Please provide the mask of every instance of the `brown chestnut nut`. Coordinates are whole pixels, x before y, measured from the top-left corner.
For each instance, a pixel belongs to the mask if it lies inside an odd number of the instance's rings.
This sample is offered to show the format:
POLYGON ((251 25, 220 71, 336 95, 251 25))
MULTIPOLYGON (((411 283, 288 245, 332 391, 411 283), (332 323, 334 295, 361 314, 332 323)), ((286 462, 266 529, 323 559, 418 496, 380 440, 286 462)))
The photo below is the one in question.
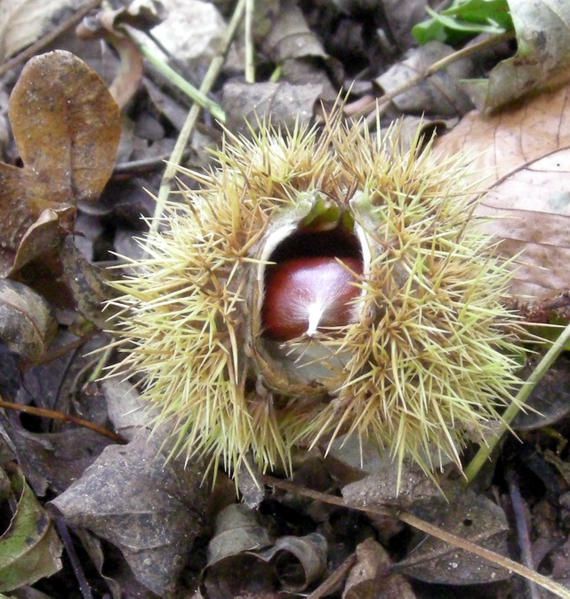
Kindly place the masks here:
POLYGON ((287 341, 305 334, 311 336, 324 327, 338 327, 352 322, 354 310, 352 303, 361 291, 356 284, 358 280, 356 275, 361 273, 362 267, 358 259, 347 257, 340 259, 332 257, 302 257, 285 260, 270 268, 262 314, 266 336, 279 341, 287 341))

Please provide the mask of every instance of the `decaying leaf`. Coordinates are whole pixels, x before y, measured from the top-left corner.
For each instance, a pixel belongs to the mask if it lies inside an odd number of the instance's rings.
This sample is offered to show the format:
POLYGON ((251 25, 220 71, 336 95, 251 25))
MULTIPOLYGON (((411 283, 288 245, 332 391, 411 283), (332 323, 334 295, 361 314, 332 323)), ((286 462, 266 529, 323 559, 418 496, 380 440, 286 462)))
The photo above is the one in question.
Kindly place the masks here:
POLYGON ((61 493, 71 484, 80 477, 83 472, 95 459, 105 446, 109 445, 110 441, 98 433, 81 428, 77 428, 53 433, 32 433, 13 423, 5 428, 14 446, 17 460, 29 483, 37 496, 44 496, 48 489, 56 493, 61 493))
MULTIPOLYGON (((426 477, 424 472, 417 466, 408 465, 403 467, 401 475, 390 460, 384 460, 375 469, 373 474, 344 486, 341 491, 344 499, 351 504, 365 507, 370 505, 395 507, 406 510, 422 506, 423 510, 430 506, 435 506, 435 510, 446 503, 446 498, 442 493, 442 489, 436 485, 434 481, 426 477)), ((440 485, 444 485, 447 496, 455 495, 455 484, 442 480, 440 485)))
POLYGON ((117 433, 129 440, 133 439, 138 430, 144 427, 148 427, 149 421, 153 418, 152 410, 153 408, 141 400, 140 395, 136 388, 129 382, 113 378, 102 382, 102 388, 106 401, 108 417, 117 433))
POLYGON ((442 153, 451 155, 466 151, 475 156, 472 172, 484 180, 483 186, 489 190, 477 212, 480 217, 491 217, 484 224, 485 229, 501 241, 501 251, 508 257, 520 254, 511 291, 516 296, 539 298, 556 291, 570 288, 570 191, 570 88, 566 87, 555 92, 543 94, 520 106, 488 117, 473 112, 466 116, 455 129, 438 141, 437 146, 442 153))
POLYGON ((509 6, 516 34, 518 49, 516 55, 499 63, 490 73, 488 78, 463 82, 475 105, 482 111, 493 110, 521 97, 528 93, 568 81, 570 62, 570 4, 565 0, 523 0, 509 0, 509 6))
POLYGON ((80 0, 20 0, 16 2, 3 2, 0 11, 0 61, 3 61, 39 39, 53 24, 66 9, 75 9, 80 4, 80 0))
POLYGON ((327 553, 328 545, 325 537, 318 533, 312 533, 302 537, 284 536, 277 539, 272 547, 254 553, 262 560, 273 564, 277 578, 281 584, 283 589, 292 593, 298 593, 304 591, 312 584, 321 578, 326 569, 327 563, 327 553))
POLYGON ((357 562, 350 571, 343 594, 341 599, 392 599, 398 597, 402 599, 412 599, 416 597, 411 588, 410 584, 402 575, 391 572, 392 562, 386 550, 377 542, 370 537, 356 547, 357 562))
POLYGON ((570 414, 570 361, 564 353, 558 360, 555 366, 551 367, 533 391, 526 403, 529 409, 525 412, 519 412, 512 425, 515 430, 534 430, 555 424, 570 414))
POLYGON ((216 531, 208 546, 208 566, 210 567, 229 557, 237 555, 245 551, 250 551, 268 546, 272 542, 267 529, 258 522, 254 511, 243 504, 232 504, 219 513, 216 520, 216 531))
POLYGON ((109 278, 109 272, 87 261, 76 247, 70 235, 63 241, 63 250, 61 258, 65 280, 71 291, 78 311, 84 318, 103 329, 108 325, 107 320, 112 313, 112 309, 102 313, 101 307, 104 301, 110 297, 110 290, 106 283, 109 278))
POLYGON ((161 0, 166 10, 166 19, 152 30, 153 35, 171 55, 176 57, 180 62, 194 69, 207 68, 208 64, 217 54, 225 29, 225 23, 218 10, 213 4, 194 0, 161 0))
POLYGON ((313 115, 313 109, 323 90, 322 85, 307 84, 303 85, 292 85, 286 82, 278 83, 267 82, 263 83, 249 84, 237 82, 229 82, 224 87, 223 93, 224 97, 223 106, 229 120, 226 125, 230 131, 247 131, 246 121, 254 125, 259 120, 270 116, 273 123, 292 127, 296 122, 301 125, 308 124, 313 115))
MULTIPOLYGON (((459 80, 472 75, 472 64, 469 60, 463 59, 452 64, 444 70, 433 75, 420 84, 409 91, 400 94, 392 100, 394 104, 400 111, 404 112, 420 114, 424 112, 437 114, 441 116, 455 116, 464 114, 472 108, 471 102, 459 84, 459 80)), ((440 42, 435 41, 410 51, 403 60, 394 65, 374 80, 386 94, 396 90, 437 61, 453 53, 453 49, 440 42)))
POLYGON ((56 51, 32 58, 25 67, 10 97, 9 113, 14 135, 24 167, 18 168, 0 162, 0 276, 6 276, 38 254, 37 246, 28 241, 35 249, 20 250, 19 246, 29 229, 45 210, 49 211, 47 221, 52 223, 48 228, 42 227, 41 234, 54 244, 60 234, 52 222, 57 219, 64 229, 69 228, 77 201, 96 201, 112 172, 120 133, 120 125, 118 108, 100 77, 82 61, 68 52, 56 51), (62 214, 66 214, 66 221, 62 222, 62 214))
MULTIPOLYGON (((444 584, 475 584, 495 582, 510 578, 510 572, 498 565, 469 552, 458 549, 433 537, 428 537, 420 542, 396 568, 399 572, 426 582, 444 584)), ((508 555, 507 539, 509 531, 509 526, 502 508, 485 497, 466 490, 446 507, 440 510, 434 524, 447 531, 503 555, 508 555)))
POLYGON ((23 358, 31 362, 38 360, 44 353, 56 330, 57 325, 47 302, 38 294, 23 284, 5 280, 0 280, 0 340, 23 358))
POLYGON ((312 56, 326 59, 327 55, 320 41, 308 26, 302 11, 295 1, 289 0, 282 0, 278 16, 264 41, 263 48, 273 62, 278 64, 288 59, 312 56))
POLYGON ((52 502, 70 524, 88 529, 117 546, 127 560, 137 579, 156 594, 163 596, 175 590, 178 578, 188 558, 195 536, 200 533, 209 485, 203 481, 203 472, 199 464, 190 464, 174 459, 167 462, 162 437, 157 431, 150 437, 143 428, 127 446, 112 445, 106 448, 80 479, 52 502))
POLYGON ((0 538, 0 591, 5 592, 14 590, 27 584, 31 584, 44 577, 49 576, 61 569, 61 559, 62 545, 50 519, 48 515, 39 503, 20 472, 16 472, 10 476, 12 492, 17 500, 17 507, 9 526, 0 538))

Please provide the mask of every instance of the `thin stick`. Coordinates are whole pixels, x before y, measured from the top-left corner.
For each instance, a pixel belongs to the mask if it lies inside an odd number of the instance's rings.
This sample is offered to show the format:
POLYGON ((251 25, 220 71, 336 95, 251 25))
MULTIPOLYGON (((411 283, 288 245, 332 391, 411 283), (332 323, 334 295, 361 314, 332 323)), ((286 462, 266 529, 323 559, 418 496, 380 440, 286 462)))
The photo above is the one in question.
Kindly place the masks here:
MULTIPOLYGON (((512 471, 508 471, 507 478, 511 502, 519 544, 521 559, 525 566, 535 570, 535 565, 533 560, 526 506, 521 494, 517 475, 512 471)), ((532 581, 527 581, 528 585, 528 589, 531 599, 541 599, 541 594, 536 584, 532 581)))
POLYGON ((92 10, 100 5, 102 0, 90 0, 76 11, 73 15, 56 27, 30 46, 0 66, 0 77, 35 55, 51 43, 61 34, 78 23, 92 10))
POLYGON ((547 372, 563 350, 570 337, 570 323, 563 331, 556 341, 551 347, 522 386, 511 404, 503 414, 500 430, 493 435, 485 444, 480 446, 479 450, 465 469, 466 485, 472 483, 481 469, 489 460, 491 455, 503 437, 506 432, 510 430, 510 424, 518 414, 537 385, 547 372))
POLYGON ((63 542, 75 576, 79 586, 83 599, 93 599, 93 594, 82 567, 81 561, 78 556, 76 551, 68 528, 63 518, 59 517, 54 519, 59 535, 63 542))
MULTIPOLYGON (((198 104, 194 104, 190 110, 165 169, 159 190, 154 213, 150 228, 151 232, 158 230, 159 223, 170 192, 172 182, 176 175, 179 164, 196 123, 200 114, 201 108, 198 104)), ((205 75, 200 90, 203 94, 207 94, 212 88, 220 72, 240 22, 243 16, 246 0, 240 0, 235 9, 224 36, 219 54, 213 58, 205 75)))
POLYGON ((304 487, 300 487, 288 481, 284 481, 270 476, 265 475, 261 478, 264 484, 278 488, 330 504, 356 510, 365 513, 384 516, 389 514, 403 522, 450 545, 467 551, 534 582, 547 589, 557 596, 563 599, 570 599, 570 591, 547 577, 539 574, 522 565, 517 562, 478 545, 468 540, 446 531, 407 512, 390 510, 380 507, 364 507, 352 504, 341 498, 312 490, 304 487))
POLYGON ((467 46, 435 62, 416 76, 410 79, 396 89, 378 98, 373 99, 359 109, 357 114, 366 114, 379 107, 389 103, 398 96, 423 82, 426 79, 460 59, 469 57, 485 49, 514 38, 515 32, 508 32, 487 38, 478 43, 467 46))
POLYGON ((253 18, 255 7, 255 0, 246 0, 245 15, 245 81, 248 83, 255 83, 255 57, 253 37, 253 18))
POLYGON ((91 430, 100 434, 112 440, 117 443, 123 444, 128 443, 126 439, 120 435, 104 427, 82 418, 54 410, 42 408, 6 401, 0 398, 0 408, 8 409, 32 415, 75 424, 91 430))
POLYGON ((128 25, 122 25, 120 28, 136 46, 141 53, 158 72, 185 94, 194 102, 205 108, 217 119, 225 123, 226 117, 225 113, 219 104, 207 97, 206 93, 200 90, 195 87, 160 58, 151 46, 144 43, 140 38, 135 29, 128 25))

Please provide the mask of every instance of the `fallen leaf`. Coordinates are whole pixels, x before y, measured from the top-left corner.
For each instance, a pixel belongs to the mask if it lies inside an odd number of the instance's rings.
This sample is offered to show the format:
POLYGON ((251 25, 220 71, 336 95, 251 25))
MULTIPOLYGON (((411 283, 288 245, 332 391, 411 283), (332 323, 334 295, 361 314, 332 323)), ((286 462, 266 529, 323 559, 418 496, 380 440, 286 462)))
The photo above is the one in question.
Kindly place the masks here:
MULTIPOLYGON (((473 67, 470 60, 462 59, 452 64, 444 70, 434 74, 409 91, 397 95, 391 102, 402 112, 420 114, 424 112, 450 117, 464 114, 472 108, 471 102, 459 84, 459 80, 463 79, 471 74, 473 67)), ((398 89, 424 71, 434 63, 453 53, 453 49, 440 42, 434 41, 409 51, 403 60, 395 64, 381 75, 375 79, 376 84, 387 94, 398 89)))
POLYGON ((299 593, 305 590, 323 576, 327 566, 327 553, 328 545, 325 537, 319 533, 311 533, 303 537, 289 536, 284 536, 277 539, 272 547, 261 551, 254 552, 255 555, 264 561, 271 562, 275 570, 276 576, 284 590, 290 593, 299 593))
POLYGON ((31 362, 37 361, 44 353, 49 343, 55 334, 57 326, 56 322, 47 303, 40 295, 21 283, 4 280, 0 280, 0 340, 23 358, 31 362))
MULTIPOLYGON (((510 578, 510 572, 498 565, 433 537, 426 537, 408 555, 405 559, 394 566, 396 571, 429 583, 446 584, 477 584, 495 582, 510 578)), ((499 554, 508 556, 507 538, 509 533, 509 526, 503 509, 485 497, 470 491, 464 491, 451 503, 440 509, 436 518, 430 518, 431 522, 444 530, 492 550, 499 554)))
POLYGON ((494 110, 529 93, 564 83, 569 80, 570 54, 570 4, 565 0, 524 0, 509 0, 509 6, 516 34, 518 49, 514 56, 499 63, 489 74, 488 79, 466 81, 463 84, 477 108, 483 112, 494 110))
POLYGON ((306 57, 317 57, 326 59, 328 56, 317 36, 311 31, 299 6, 293 0, 282 0, 279 12, 269 33, 263 43, 263 49, 273 61, 278 64, 288 59, 306 57))
POLYGON ((115 431, 129 441, 133 439, 138 430, 142 428, 148 428, 149 421, 153 418, 153 410, 157 411, 156 408, 141 400, 140 395, 136 387, 126 380, 121 380, 117 377, 113 377, 102 382, 101 386, 105 397, 108 415, 108 418, 112 424, 115 431))
POLYGON ((13 495, 17 498, 17 507, 9 526, 0 538, 0 591, 5 592, 14 590, 25 585, 33 583, 42 578, 53 574, 60 570, 62 566, 60 558, 62 551, 62 545, 50 519, 46 512, 39 503, 20 472, 16 471, 10 478, 13 495))
POLYGON ((357 562, 350 571, 343 594, 341 599, 415 599, 415 595, 409 583, 401 574, 391 573, 392 562, 387 551, 377 542, 370 537, 356 547, 357 562))
POLYGON ((103 329, 108 325, 108 320, 114 311, 109 306, 105 312, 102 311, 103 302, 111 297, 112 293, 107 284, 109 280, 109 272, 87 261, 76 247, 72 236, 67 236, 63 243, 63 249, 61 256, 64 278, 71 292, 78 312, 87 320, 95 324, 98 328, 103 329))
POLYGON ((38 255, 38 243, 34 244, 28 239, 26 249, 18 249, 25 235, 32 235, 30 228, 45 210, 49 211, 40 232, 52 245, 58 237, 55 220, 65 229, 70 227, 77 201, 96 201, 112 173, 120 134, 120 120, 118 108, 100 77, 81 60, 66 51, 54 51, 33 58, 27 63, 10 96, 9 114, 14 136, 24 167, 18 168, 0 162, 0 276, 6 276, 38 255))
POLYGON ((70 525, 86 528, 117 546, 129 564, 138 581, 161 597, 175 590, 178 578, 188 559, 195 538, 201 531, 209 484, 203 480, 204 473, 199 464, 173 459, 167 462, 160 431, 156 431, 149 437, 148 431, 141 429, 127 446, 109 445, 76 482, 50 503, 64 515, 70 525))
POLYGON ((286 82, 276 83, 269 82, 250 84, 231 81, 224 85, 223 92, 223 106, 228 117, 227 128, 234 132, 247 131, 246 121, 255 126, 257 121, 270 116, 274 125, 294 126, 296 122, 301 125, 308 124, 313 116, 315 104, 322 94, 322 86, 313 84, 297 85, 292 85, 286 82))
POLYGON ((71 429, 54 433, 32 433, 17 425, 11 423, 6 425, 6 431, 14 445, 18 462, 35 493, 40 496, 44 496, 49 489, 56 493, 61 493, 80 477, 86 468, 91 465, 103 448, 110 444, 110 440, 95 432, 81 428, 71 429))
POLYGON ((474 173, 484 181, 487 193, 475 214, 486 218, 483 228, 501 241, 500 251, 507 257, 519 255, 511 293, 524 299, 539 298, 570 287, 570 271, 567 266, 570 261, 570 106, 570 88, 566 87, 555 92, 543 94, 511 110, 505 110, 493 116, 484 116, 472 111, 448 134, 438 140, 436 147, 442 154, 451 156, 466 152, 475 157, 472 166, 474 173))
POLYGON ((231 504, 222 510, 217 516, 215 533, 208 545, 208 568, 230 557, 235 556, 247 551, 251 551, 265 547, 271 544, 271 538, 266 528, 259 523, 255 511, 242 504, 231 504))
POLYGON ((429 506, 434 510, 446 504, 446 498, 442 493, 442 486, 447 496, 452 497, 457 491, 456 486, 453 482, 442 480, 440 488, 432 479, 426 477, 424 472, 418 467, 403 464, 401 472, 394 466, 394 462, 386 459, 380 462, 375 468, 374 473, 361 479, 346 485, 342 489, 342 495, 346 502, 363 507, 371 505, 395 507, 402 510, 410 510, 419 506, 425 510, 429 506))
POLYGON ((565 352, 558 359, 556 364, 549 369, 534 389, 529 398, 525 403, 527 410, 518 414, 512 424, 514 430, 534 430, 553 425, 563 420, 570 412, 570 361, 565 352))
POLYGON ((9 57, 35 42, 51 28, 59 16, 67 10, 72 10, 76 8, 77 2, 73 0, 20 0, 16 2, 3 2, 0 12, 0 62, 4 61, 9 57))
POLYGON ((162 0, 166 13, 166 18, 158 25, 152 29, 152 34, 170 54, 195 72, 206 69, 212 59, 216 57, 226 29, 226 25, 217 8, 211 3, 202 2, 197 0, 162 0))
POLYGON ((393 39, 400 49, 405 50, 416 44, 412 32, 412 27, 423 19, 425 15, 425 10, 428 3, 427 0, 407 0, 405 3, 400 0, 382 0, 381 5, 382 5, 385 18, 393 39))

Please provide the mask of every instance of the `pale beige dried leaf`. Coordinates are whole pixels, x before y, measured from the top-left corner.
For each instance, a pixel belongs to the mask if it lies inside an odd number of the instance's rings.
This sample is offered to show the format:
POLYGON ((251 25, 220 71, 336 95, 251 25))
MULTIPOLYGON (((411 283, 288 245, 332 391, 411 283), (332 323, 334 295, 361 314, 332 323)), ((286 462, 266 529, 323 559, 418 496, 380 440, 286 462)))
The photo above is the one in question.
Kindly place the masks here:
POLYGON ((517 261, 518 266, 511 290, 515 296, 535 298, 545 296, 570 286, 570 207, 570 88, 566 87, 556 91, 541 95, 515 108, 487 117, 474 112, 467 115, 455 129, 438 141, 436 146, 441 153, 448 155, 466 152, 476 156, 473 165, 473 173, 484 180, 483 187, 489 191, 476 212, 489 220, 483 225, 488 232, 502 240, 501 251, 508 257, 521 254, 517 261))

